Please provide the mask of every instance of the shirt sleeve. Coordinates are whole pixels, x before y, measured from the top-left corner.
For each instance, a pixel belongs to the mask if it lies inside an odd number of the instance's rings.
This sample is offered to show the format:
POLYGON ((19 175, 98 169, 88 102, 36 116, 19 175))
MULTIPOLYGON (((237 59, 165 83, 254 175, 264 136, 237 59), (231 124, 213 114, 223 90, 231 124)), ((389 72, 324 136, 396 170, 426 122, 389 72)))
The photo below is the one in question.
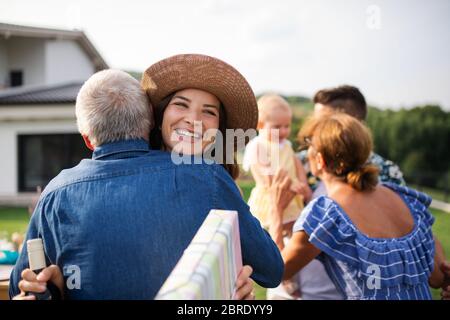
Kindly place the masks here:
POLYGON ((281 281, 284 268, 284 264, 280 252, 268 233, 262 227, 260 223, 251 213, 249 207, 242 198, 235 183, 222 167, 215 171, 216 178, 215 203, 215 209, 234 210, 238 212, 240 237, 241 241, 242 255, 244 265, 250 265, 253 269, 252 279, 256 281, 261 286, 269 288, 276 287, 281 281))
POLYGON ((380 182, 384 183, 385 182, 395 183, 402 186, 406 185, 405 181, 403 177, 403 174, 399 167, 395 163, 387 161, 385 164, 385 169, 384 167, 383 172, 386 174, 380 175, 380 182))
POLYGON ((379 175, 379 179, 380 183, 393 183, 399 185, 405 186, 406 184, 404 179, 403 174, 398 165, 392 161, 384 158, 376 153, 372 153, 370 160, 371 163, 379 167, 380 170, 379 175))
POLYGON ((39 238, 43 238, 44 249, 47 265, 55 263, 56 255, 54 242, 45 215, 46 200, 42 198, 37 205, 29 223, 25 241, 22 250, 10 276, 9 293, 11 299, 20 293, 18 285, 22 279, 21 274, 23 270, 29 268, 28 254, 27 249, 26 241, 32 239, 39 238))
POLYGON ((10 276, 9 290, 9 294, 11 299, 15 296, 19 294, 20 292, 18 285, 21 279, 21 274, 24 269, 28 268, 29 264, 28 261, 27 248, 26 241, 34 238, 38 238, 38 234, 37 225, 35 217, 34 213, 30 221, 23 248, 15 265, 10 276))

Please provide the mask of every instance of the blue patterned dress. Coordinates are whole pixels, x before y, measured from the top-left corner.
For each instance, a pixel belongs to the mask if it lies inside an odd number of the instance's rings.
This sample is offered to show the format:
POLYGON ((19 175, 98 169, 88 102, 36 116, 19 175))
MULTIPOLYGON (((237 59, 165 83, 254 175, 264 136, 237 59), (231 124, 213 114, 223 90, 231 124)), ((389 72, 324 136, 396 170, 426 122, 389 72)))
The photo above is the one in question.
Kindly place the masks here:
POLYGON ((309 236, 309 241, 322 251, 318 258, 323 263, 328 274, 341 294, 347 299, 381 299, 404 300, 427 300, 432 298, 428 283, 428 279, 434 267, 434 242, 431 230, 434 219, 427 209, 432 200, 429 196, 406 187, 395 184, 388 183, 383 184, 398 194, 408 206, 414 219, 414 229, 408 234, 400 238, 384 239, 367 237, 358 230, 341 207, 335 201, 323 195, 309 203, 294 226, 294 232, 304 230, 309 236))

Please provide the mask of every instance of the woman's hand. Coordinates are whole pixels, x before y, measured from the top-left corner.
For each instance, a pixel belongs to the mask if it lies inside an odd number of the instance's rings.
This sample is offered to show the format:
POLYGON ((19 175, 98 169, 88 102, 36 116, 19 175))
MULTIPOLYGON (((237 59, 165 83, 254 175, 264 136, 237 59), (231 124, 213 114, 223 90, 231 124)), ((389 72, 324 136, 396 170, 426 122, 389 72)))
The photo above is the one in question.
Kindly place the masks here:
POLYGON ((61 271, 57 265, 51 265, 45 268, 37 275, 30 269, 23 270, 22 275, 22 279, 18 285, 21 293, 13 298, 13 300, 34 300, 37 298, 33 295, 25 295, 29 292, 43 293, 47 288, 47 282, 51 282, 60 290, 61 296, 63 296, 64 280, 63 275, 61 271))
POLYGON ((292 182, 291 178, 288 175, 286 170, 280 168, 273 177, 271 182, 270 189, 271 198, 273 207, 277 212, 282 214, 284 210, 289 204, 295 196, 297 194, 291 190, 292 182))
POLYGON ((292 183, 290 189, 297 194, 302 194, 303 188, 303 184, 301 182, 297 181, 296 181, 292 183))
POLYGON ((270 225, 269 232, 280 250, 284 249, 283 234, 283 220, 282 216, 285 209, 296 195, 296 193, 291 190, 292 181, 287 174, 287 170, 280 169, 274 176, 271 183, 270 188, 271 201, 270 214, 270 225))
POLYGON ((239 275, 236 282, 236 288, 235 299, 238 300, 254 300, 255 296, 253 290, 253 280, 249 278, 253 271, 251 267, 247 265, 243 267, 239 275))
POLYGON ((296 183, 292 183, 291 188, 291 190, 297 194, 302 195, 304 200, 306 203, 310 201, 312 194, 312 192, 309 186, 305 183, 298 181, 294 182, 296 183))

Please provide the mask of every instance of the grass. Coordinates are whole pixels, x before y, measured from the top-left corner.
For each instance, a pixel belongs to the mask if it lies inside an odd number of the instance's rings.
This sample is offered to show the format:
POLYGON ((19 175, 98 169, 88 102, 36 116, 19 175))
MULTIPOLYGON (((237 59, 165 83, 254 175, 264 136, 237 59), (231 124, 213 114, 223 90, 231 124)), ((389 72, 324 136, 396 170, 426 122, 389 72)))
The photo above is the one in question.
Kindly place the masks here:
POLYGON ((432 188, 419 186, 415 185, 410 185, 411 187, 416 189, 422 192, 426 193, 432 197, 433 199, 442 201, 446 202, 450 202, 450 194, 443 191, 432 188))
MULTIPOLYGON (((432 213, 435 218, 435 222, 433 226, 433 234, 438 238, 442 245, 446 256, 446 260, 449 261, 450 259, 450 213, 446 213, 442 211, 434 209, 430 209, 432 213)), ((440 290, 436 289, 432 289, 433 299, 440 299, 440 290)))
MULTIPOLYGON (((2 233, 10 239, 11 234, 16 231, 18 232, 25 233, 29 219, 28 211, 24 208, 0 208, 0 238, 2 233)), ((438 237, 441 242, 448 257, 450 257, 450 214, 438 210, 430 209, 436 219, 433 229, 434 234, 438 237)), ((239 184, 243 192, 245 200, 248 200, 251 190, 254 186, 254 182, 250 180, 240 181, 239 184)), ((266 289, 257 285, 256 284, 255 292, 257 300, 264 300, 266 296, 266 289)), ((439 299, 439 290, 432 290, 433 296, 435 299, 439 299)))
POLYGON ((28 225, 29 217, 28 210, 24 208, 8 208, 0 207, 0 238, 6 238, 10 240, 12 233, 16 232, 25 233, 28 225))

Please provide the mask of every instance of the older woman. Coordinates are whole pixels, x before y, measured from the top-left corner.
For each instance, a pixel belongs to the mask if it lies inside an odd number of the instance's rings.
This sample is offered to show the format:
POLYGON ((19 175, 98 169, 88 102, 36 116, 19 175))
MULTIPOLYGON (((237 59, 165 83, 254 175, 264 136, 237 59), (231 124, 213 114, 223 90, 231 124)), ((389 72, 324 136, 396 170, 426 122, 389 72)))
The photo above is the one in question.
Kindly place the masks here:
MULTIPOLYGON (((288 279, 316 257, 322 260, 329 275, 345 299, 431 299, 429 284, 434 287, 442 287, 444 283, 444 276, 439 267, 443 262, 443 253, 439 243, 434 241, 431 229, 434 219, 427 209, 431 201, 428 196, 408 188, 392 184, 378 185, 378 168, 366 163, 372 149, 372 141, 368 129, 357 120, 345 114, 336 114, 320 118, 314 118, 305 124, 300 134, 300 139, 308 146, 308 157, 312 172, 324 182, 329 194, 313 200, 304 210, 295 225, 293 237, 283 250, 283 242, 278 241, 285 264, 284 278, 288 279)), ((278 240, 281 229, 279 225, 270 231, 278 240)))

